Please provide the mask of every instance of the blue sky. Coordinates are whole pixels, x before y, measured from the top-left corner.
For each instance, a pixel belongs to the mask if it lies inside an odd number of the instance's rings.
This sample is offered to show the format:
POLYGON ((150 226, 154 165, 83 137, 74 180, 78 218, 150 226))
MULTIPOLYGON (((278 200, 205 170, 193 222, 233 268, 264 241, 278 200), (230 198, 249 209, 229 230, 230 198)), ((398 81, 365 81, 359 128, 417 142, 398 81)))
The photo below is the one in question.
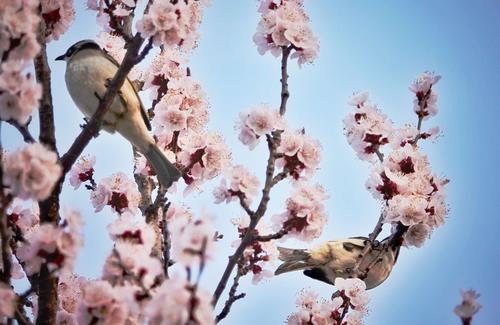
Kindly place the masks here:
MULTIPOLYGON (((369 90, 372 99, 398 125, 417 120, 412 111, 412 94, 406 89, 415 76, 428 69, 444 76, 436 88, 440 94, 438 115, 423 126, 440 126, 443 134, 437 143, 424 144, 435 172, 449 178, 449 216, 445 225, 435 231, 431 239, 421 249, 403 249, 391 277, 382 285, 370 292, 372 300, 367 324, 460 324, 452 309, 460 302, 459 288, 473 288, 481 293, 480 301, 483 306, 474 323, 480 325, 499 324, 500 281, 496 278, 500 264, 499 244, 500 214, 498 210, 500 149, 498 133, 500 68, 500 2, 492 0, 465 1, 461 0, 418 1, 387 0, 383 2, 352 0, 325 1, 311 0, 305 3, 321 45, 320 58, 313 64, 299 69, 294 61, 290 66, 290 97, 287 116, 290 125, 306 128, 307 132, 321 141, 324 151, 324 159, 315 178, 327 188, 331 196, 326 205, 330 220, 322 236, 315 242, 355 235, 368 235, 377 219, 379 205, 364 188, 370 167, 357 159, 343 136, 342 120, 349 110, 346 101, 354 91, 369 90)), ((259 18, 256 1, 215 0, 206 12, 202 27, 200 44, 192 56, 192 75, 203 83, 211 104, 209 128, 218 130, 232 149, 234 163, 246 164, 263 180, 266 149, 264 145, 250 152, 238 142, 234 127, 239 111, 263 102, 279 106, 279 61, 270 55, 259 56, 251 39, 259 18)), ((245 279, 240 287, 248 296, 235 304, 226 324, 282 324, 293 309, 296 293, 309 286, 328 298, 334 288, 298 274, 284 274, 255 287, 245 279)), ((64 82, 64 63, 51 61, 78 40, 95 37, 98 32, 92 13, 83 10, 83 4, 78 0, 76 22, 60 41, 49 44, 49 55, 52 67, 58 142, 61 152, 65 152, 78 132, 82 117, 69 97, 64 82)), ((94 215, 86 191, 65 187, 62 205, 79 207, 86 219, 86 243, 76 267, 82 275, 97 277, 110 245, 105 227, 115 218, 110 211, 94 215)), ((234 206, 216 206, 212 204, 211 189, 218 181, 214 181, 201 193, 185 200, 197 212, 202 209, 210 211, 225 239, 220 242, 218 258, 208 266, 203 281, 204 287, 213 288, 231 251, 228 247, 237 235, 228 220, 243 214, 234 206)), ((119 170, 131 173, 131 148, 122 138, 103 133, 85 150, 97 156, 97 178, 104 177, 119 170)), ((282 211, 289 186, 285 184, 273 191, 269 214, 282 211)), ((20 144, 19 135, 8 126, 1 130, 6 148, 14 148, 20 144)), ((291 241, 286 246, 301 247, 307 244, 291 241)))

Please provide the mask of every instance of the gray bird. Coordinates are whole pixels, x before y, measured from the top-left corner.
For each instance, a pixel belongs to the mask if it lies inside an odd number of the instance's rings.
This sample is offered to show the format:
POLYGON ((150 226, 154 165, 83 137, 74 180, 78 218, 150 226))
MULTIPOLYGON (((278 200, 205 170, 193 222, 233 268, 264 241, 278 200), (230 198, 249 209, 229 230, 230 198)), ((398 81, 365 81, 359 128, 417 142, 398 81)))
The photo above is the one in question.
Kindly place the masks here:
MULTIPOLYGON (((336 278, 348 278, 352 277, 352 271, 369 238, 364 237, 350 237, 350 238, 331 241, 326 242, 312 250, 300 249, 291 249, 278 247, 280 260, 285 261, 276 269, 275 274, 277 275, 288 272, 302 270, 305 275, 314 279, 333 285, 336 278)), ((386 239, 373 248, 360 265, 359 270, 362 271, 381 254, 379 259, 369 271, 366 278, 364 279, 367 289, 371 289, 379 285, 386 280, 397 260, 400 248, 399 246, 393 247, 387 244, 387 239, 386 239)))
MULTIPOLYGON (((127 78, 113 101, 110 109, 103 118, 102 128, 111 133, 117 132, 125 138, 140 152, 145 156, 156 173, 161 184, 168 189, 182 175, 177 169, 165 156, 155 143, 154 139, 149 133, 151 126, 146 112, 135 88, 128 78, 127 78)), ((88 119, 94 114, 107 89, 107 84, 114 76, 118 69, 119 65, 112 57, 102 50, 98 44, 91 40, 82 40, 71 46, 66 53, 54 59, 66 61, 65 81, 69 92, 77 107, 78 107, 88 119)))

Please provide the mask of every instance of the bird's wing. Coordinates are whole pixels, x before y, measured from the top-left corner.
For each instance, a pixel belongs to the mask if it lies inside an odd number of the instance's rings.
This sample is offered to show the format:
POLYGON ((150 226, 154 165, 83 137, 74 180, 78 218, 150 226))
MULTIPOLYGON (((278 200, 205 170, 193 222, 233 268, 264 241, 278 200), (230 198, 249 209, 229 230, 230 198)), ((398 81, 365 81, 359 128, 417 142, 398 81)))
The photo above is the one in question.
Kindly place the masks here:
POLYGON ((344 249, 349 252, 353 252, 355 250, 363 250, 365 246, 364 245, 360 245, 356 243, 350 242, 343 242, 342 244, 344 249))
MULTIPOLYGON (((128 77, 127 76, 126 81, 130 83, 139 102, 141 115, 146 126, 149 131, 152 129, 147 112, 146 111, 139 96, 135 84, 130 81, 128 77)), ((102 51, 107 59, 111 62, 118 67, 121 65, 109 54, 106 51, 102 50, 102 51)), ((117 94, 119 95, 122 101, 126 102, 125 98, 119 93, 117 94)))

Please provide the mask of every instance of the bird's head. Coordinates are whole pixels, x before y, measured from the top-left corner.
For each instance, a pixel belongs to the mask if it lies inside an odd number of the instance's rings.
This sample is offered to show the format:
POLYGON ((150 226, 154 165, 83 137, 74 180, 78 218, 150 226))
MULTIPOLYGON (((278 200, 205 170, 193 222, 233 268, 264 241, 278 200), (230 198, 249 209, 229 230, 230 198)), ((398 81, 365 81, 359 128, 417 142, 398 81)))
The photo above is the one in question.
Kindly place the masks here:
POLYGON ((90 49, 101 50, 100 46, 94 41, 92 40, 82 40, 74 44, 62 55, 58 56, 55 60, 59 60, 68 62, 75 54, 83 50, 90 49))

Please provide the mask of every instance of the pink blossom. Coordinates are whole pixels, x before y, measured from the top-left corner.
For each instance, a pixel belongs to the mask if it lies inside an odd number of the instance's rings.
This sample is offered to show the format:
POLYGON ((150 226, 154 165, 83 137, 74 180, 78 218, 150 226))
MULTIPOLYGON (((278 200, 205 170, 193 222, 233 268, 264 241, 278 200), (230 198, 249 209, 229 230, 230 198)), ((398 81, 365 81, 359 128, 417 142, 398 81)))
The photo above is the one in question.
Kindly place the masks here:
POLYGON ((39 209, 38 205, 34 201, 30 208, 25 208, 22 204, 23 202, 19 199, 15 199, 8 210, 7 215, 10 221, 13 222, 23 234, 27 232, 32 228, 39 223, 39 209))
POLYGON ((82 183, 93 179, 94 167, 96 161, 95 156, 84 155, 80 157, 77 162, 73 165, 69 173, 69 179, 70 185, 77 189, 82 183))
POLYGON ((258 48, 258 52, 262 55, 269 51, 277 57, 281 54, 281 47, 290 47, 294 50, 290 58, 297 58, 299 65, 306 63, 312 63, 316 58, 319 52, 319 44, 310 27, 310 20, 304 10, 302 0, 274 1, 265 0, 260 3, 259 11, 262 15, 253 38, 258 48))
POLYGON ((212 295, 198 287, 194 293, 189 283, 177 273, 169 279, 165 280, 159 288, 153 293, 153 297, 147 304, 145 308, 145 314, 147 318, 147 324, 186 324, 190 319, 197 324, 210 325, 214 325, 214 319, 213 308, 211 303, 212 295))
POLYGON ((26 241, 22 243, 16 252, 20 260, 24 262, 26 272, 30 275, 39 272, 41 264, 46 262, 50 270, 60 270, 64 272, 71 272, 79 249, 83 243, 83 238, 79 232, 82 224, 81 218, 77 212, 70 210, 65 210, 66 220, 62 225, 58 227, 48 223, 37 225, 30 230, 25 236, 26 241))
POLYGON ((231 162, 231 153, 228 147, 224 142, 222 137, 215 133, 210 132, 204 133, 186 132, 179 137, 178 146, 183 150, 178 153, 178 162, 187 168, 184 177, 185 182, 189 185, 212 179, 218 175, 224 170, 230 166, 231 162))
POLYGON ((213 228, 211 220, 208 218, 199 219, 191 221, 179 218, 177 218, 170 221, 169 226, 172 236, 172 258, 178 262, 186 266, 193 266, 214 257, 214 236, 215 232, 213 228))
POLYGON ((90 281, 83 287, 83 295, 77 307, 76 316, 78 324, 89 324, 93 322, 100 324, 112 325, 113 324, 124 324, 128 314, 127 306, 123 303, 122 298, 114 288, 107 281, 90 281))
POLYGON ((427 224, 423 223, 419 223, 409 227, 404 236, 404 246, 410 246, 421 247, 430 235, 431 229, 427 224))
POLYGON ((138 21, 136 26, 138 31, 145 37, 153 37, 154 44, 158 46, 163 45, 168 48, 180 47, 186 50, 191 50, 196 44, 198 37, 197 29, 201 23, 202 17, 202 10, 205 3, 201 1, 193 1, 179 1, 175 3, 163 2, 155 2, 151 5, 148 13, 143 18, 138 21))
POLYGON ((107 227, 111 239, 116 242, 127 243, 135 245, 140 245, 149 254, 155 243, 155 232, 151 225, 147 224, 143 218, 140 218, 130 214, 125 214, 116 219, 116 220, 107 227))
POLYGON ((22 125, 26 124, 34 109, 38 108, 38 102, 41 97, 41 89, 40 85, 34 82, 33 77, 29 74, 24 74, 21 67, 17 64, 3 63, 0 69, 0 119, 5 120, 13 119, 22 125))
POLYGON ((321 158, 321 146, 318 140, 312 138, 305 134, 304 131, 288 131, 283 132, 280 144, 276 152, 283 154, 283 158, 278 159, 277 164, 295 179, 299 179, 299 178, 304 170, 307 176, 311 176, 319 165, 321 158))
POLYGON ((340 319, 343 312, 343 308, 342 306, 343 302, 342 298, 337 297, 332 300, 319 299, 317 293, 309 289, 303 289, 300 293, 296 301, 297 309, 295 312, 288 316, 287 324, 292 325, 305 325, 309 324, 320 325, 335 325, 340 324, 340 319))
POLYGON ((33 198, 39 200, 43 200, 47 198, 61 175, 62 169, 58 162, 58 158, 55 153, 47 149, 41 144, 37 143, 29 144, 18 150, 12 153, 5 154, 4 169, 4 184, 8 186, 11 193, 23 199, 33 198))
POLYGON ((409 87, 410 91, 414 92, 416 97, 414 100, 414 110, 417 115, 422 118, 426 119, 437 114, 437 101, 438 95, 436 91, 432 88, 441 78, 441 76, 430 72, 425 72, 417 77, 413 83, 409 87))
POLYGON ((253 108, 249 111, 240 113, 240 123, 239 125, 240 133, 239 137, 243 144, 248 145, 250 149, 254 148, 258 142, 259 138, 276 130, 284 130, 284 122, 278 112, 265 105, 262 106, 253 108))
POLYGON ((52 40, 58 40, 61 35, 67 30, 74 19, 75 11, 74 13, 73 1, 69 0, 41 0, 42 11, 41 15, 44 20, 46 28, 46 36, 48 43, 52 40))
POLYGON ((347 115, 344 119, 344 131, 348 142, 355 151, 360 159, 364 160, 373 161, 374 155, 379 148, 389 142, 389 137, 393 130, 392 124, 382 112, 374 105, 369 102, 367 93, 354 94, 349 103, 354 106, 354 112, 347 115))
POLYGON ((91 192, 91 200, 96 212, 101 211, 104 206, 108 205, 119 214, 123 214, 125 212, 134 213, 137 211, 141 196, 137 189, 136 183, 128 178, 124 173, 120 172, 109 177, 105 178, 98 184, 97 189, 91 192))
POLYGON ((461 289, 461 294, 463 300, 461 304, 455 307, 454 312, 459 317, 463 320, 468 320, 469 322, 472 318, 479 310, 482 306, 476 300, 481 296, 477 292, 471 289, 466 291, 461 289))
POLYGON ((164 276, 163 267, 158 258, 150 256, 151 249, 125 241, 116 242, 113 252, 108 257, 104 265, 102 279, 107 280, 112 283, 123 283, 127 282, 135 285, 138 278, 142 287, 150 288, 164 276))
POLYGON ((237 200, 241 196, 249 205, 251 202, 253 197, 258 193, 259 185, 259 181, 257 177, 252 174, 243 165, 236 165, 229 171, 225 173, 229 183, 227 187, 225 178, 222 180, 220 185, 214 189, 215 203, 220 203, 224 201, 227 203, 231 200, 237 200))
MULTIPOLYGON (((257 284, 266 279, 274 276, 275 265, 278 259, 279 253, 275 244, 271 241, 254 241, 246 247, 243 253, 243 267, 249 270, 252 274, 252 283, 257 284)), ((249 215, 246 215, 237 219, 232 219, 231 221, 237 228, 239 234, 239 238, 242 238, 248 229, 250 221, 249 215)), ((264 221, 259 222, 255 231, 255 235, 266 235, 271 233, 271 230, 264 221)), ((241 241, 240 239, 231 243, 234 248, 238 247, 241 241)))
POLYGON ((366 286, 363 280, 356 278, 347 279, 339 278, 335 278, 335 286, 339 291, 343 291, 346 296, 350 299, 350 303, 356 308, 354 309, 361 308, 367 304, 369 300, 369 297, 366 291, 366 286))
MULTIPOLYGON (((58 291, 59 303, 59 310, 68 313, 72 315, 76 312, 76 308, 78 303, 82 298, 82 288, 87 284, 87 279, 83 277, 78 276, 74 274, 66 274, 59 277, 58 291)), ((67 314, 63 318, 68 319, 67 314)))
POLYGON ((291 236, 300 240, 309 241, 318 237, 322 232, 323 228, 327 221, 326 213, 322 201, 326 200, 328 196, 323 188, 319 184, 311 185, 305 182, 298 182, 287 201, 287 210, 283 213, 272 216, 273 230, 278 231, 282 229, 287 229, 287 236, 291 236))

